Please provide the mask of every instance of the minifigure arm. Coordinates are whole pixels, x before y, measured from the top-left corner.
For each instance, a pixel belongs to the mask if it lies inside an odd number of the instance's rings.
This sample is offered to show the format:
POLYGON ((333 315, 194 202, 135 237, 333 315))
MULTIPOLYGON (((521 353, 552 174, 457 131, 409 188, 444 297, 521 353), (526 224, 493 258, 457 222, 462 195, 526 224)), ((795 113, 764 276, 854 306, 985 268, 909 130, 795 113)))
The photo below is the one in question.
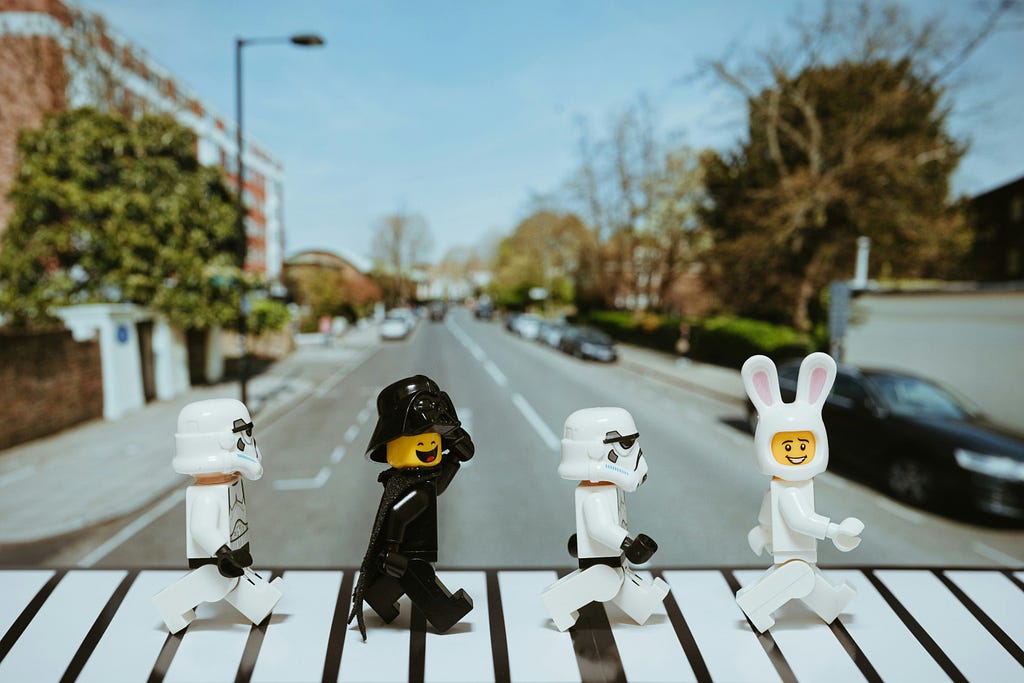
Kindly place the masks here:
POLYGON ((748 543, 753 552, 759 556, 764 551, 772 552, 771 526, 771 492, 769 489, 763 498, 758 517, 758 525, 748 532, 748 543))
POLYGON ((189 532, 198 545, 212 557, 217 555, 218 549, 227 544, 229 539, 218 532, 220 511, 218 505, 208 497, 200 497, 193 501, 190 513, 190 519, 189 532))
POLYGON ((808 509, 801 500, 797 491, 793 489, 782 490, 779 502, 779 506, 783 519, 790 528, 797 532, 819 539, 826 538, 829 527, 829 518, 816 514, 813 509, 808 509))
POLYGON ((627 537, 627 530, 618 525, 613 517, 595 496, 585 500, 582 507, 584 525, 589 535, 602 544, 614 548, 620 548, 623 542, 627 537))

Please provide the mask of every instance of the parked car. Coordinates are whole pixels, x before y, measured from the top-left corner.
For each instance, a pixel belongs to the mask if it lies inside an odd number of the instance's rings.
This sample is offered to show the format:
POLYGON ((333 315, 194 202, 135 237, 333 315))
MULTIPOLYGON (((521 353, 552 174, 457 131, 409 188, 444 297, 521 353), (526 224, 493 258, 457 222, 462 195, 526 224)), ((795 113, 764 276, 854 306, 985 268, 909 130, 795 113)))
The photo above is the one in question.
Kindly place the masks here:
POLYGON ((547 345, 554 348, 558 348, 561 338, 568 326, 564 321, 542 321, 537 339, 547 345))
POLYGON ((617 353, 611 337, 602 331, 588 327, 570 327, 566 328, 560 339, 558 348, 564 352, 582 359, 591 359, 606 362, 617 360, 617 353))
MULTIPOLYGON (((979 511, 987 514, 1024 519, 1024 432, 991 421, 975 406, 955 392, 929 380, 906 373, 888 370, 840 366, 836 381, 822 413, 829 437, 830 467, 881 488, 898 499, 918 507, 979 511)), ((780 389, 785 400, 794 399, 799 362, 779 366, 780 389)), ((753 427, 756 423, 756 411, 748 404, 748 419, 753 427)))
POLYGON ((517 317, 513 324, 513 331, 520 336, 529 339, 536 339, 540 331, 541 320, 538 316, 531 314, 522 314, 517 317))
POLYGON ((492 301, 488 299, 481 299, 477 304, 474 311, 474 316, 479 320, 489 320, 493 318, 494 312, 494 305, 492 301))
POLYGON ((505 320, 504 324, 507 331, 515 333, 515 327, 516 321, 521 314, 517 312, 508 312, 505 316, 505 320))
POLYGON ((397 340, 404 339, 409 333, 412 327, 410 323, 407 315, 393 311, 388 313, 379 326, 379 335, 382 340, 397 340))

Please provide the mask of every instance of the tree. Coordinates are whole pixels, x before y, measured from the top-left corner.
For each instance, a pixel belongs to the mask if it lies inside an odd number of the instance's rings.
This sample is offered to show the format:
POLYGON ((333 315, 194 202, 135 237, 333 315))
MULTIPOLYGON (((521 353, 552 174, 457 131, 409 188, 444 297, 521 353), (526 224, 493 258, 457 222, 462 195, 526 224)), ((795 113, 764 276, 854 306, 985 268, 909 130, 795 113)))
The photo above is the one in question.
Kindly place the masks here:
POLYGON ((85 107, 48 116, 41 130, 23 132, 19 139, 20 169, 11 193, 14 210, 0 249, 0 306, 14 326, 47 323, 53 306, 91 302, 130 302, 154 307, 182 327, 201 328, 234 321, 240 304, 242 236, 236 231, 233 199, 218 170, 202 166, 195 157, 196 136, 167 116, 145 116, 134 122, 85 107))
POLYGON ((593 142, 585 131, 580 144, 582 163, 571 185, 571 191, 598 236, 601 248, 589 254, 579 273, 578 292, 584 305, 626 305, 631 308, 662 307, 672 285, 694 258, 699 236, 697 210, 703 201, 702 173, 697 155, 686 146, 669 144, 656 134, 652 111, 645 99, 640 101, 613 120, 609 137, 593 142))
POLYGON ((372 248, 374 257, 384 277, 380 280, 394 282, 394 292, 385 292, 385 296, 392 305, 412 299, 416 293, 412 289, 410 275, 413 266, 424 261, 429 256, 432 246, 432 240, 426 220, 421 215, 398 212, 384 217, 377 224, 372 248))
POLYGON ((488 289, 493 297, 499 304, 517 307, 525 306, 530 302, 529 289, 541 286, 548 291, 550 302, 565 304, 575 300, 574 286, 581 261, 585 254, 593 251, 596 243, 591 232, 575 214, 543 210, 532 214, 520 223, 512 234, 500 243, 493 269, 493 277, 488 289))
POLYGON ((856 5, 829 3, 813 21, 797 24, 796 48, 766 52, 744 70, 720 62, 711 64, 716 76, 743 94, 748 104, 748 138, 739 149, 723 155, 709 154, 703 159, 710 201, 702 215, 714 239, 710 280, 721 299, 742 314, 787 320, 802 331, 812 327, 812 307, 821 289, 830 281, 850 274, 856 236, 872 237, 872 260, 893 275, 902 277, 941 276, 969 246, 970 238, 959 204, 950 199, 950 177, 966 148, 947 132, 948 104, 942 78, 950 72, 949 43, 936 19, 916 25, 898 5, 878 7, 866 1, 856 5))

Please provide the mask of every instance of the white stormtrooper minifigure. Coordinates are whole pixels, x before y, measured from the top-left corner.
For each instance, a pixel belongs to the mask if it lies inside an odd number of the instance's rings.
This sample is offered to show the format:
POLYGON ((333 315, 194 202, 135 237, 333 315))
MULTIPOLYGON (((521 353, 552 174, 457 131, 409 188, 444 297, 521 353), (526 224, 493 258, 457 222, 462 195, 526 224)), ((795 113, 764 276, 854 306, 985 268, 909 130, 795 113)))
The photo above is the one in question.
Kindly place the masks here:
POLYGON ((196 482, 186 490, 186 551, 191 572, 155 596, 153 600, 170 632, 175 633, 187 627, 195 618, 195 607, 201 603, 226 600, 254 624, 258 624, 270 613, 281 597, 284 584, 280 577, 269 583, 253 571, 242 478, 258 480, 263 474, 262 459, 253 436, 253 424, 245 405, 234 399, 213 399, 191 403, 180 411, 175 437, 176 453, 172 465, 176 472, 193 476, 196 482))
POLYGON ((759 415, 754 439, 758 468, 764 474, 772 477, 769 490, 764 496, 756 526, 748 534, 749 546, 759 556, 764 549, 773 554, 774 564, 758 581, 738 591, 736 601, 757 630, 763 632, 774 624, 773 612, 792 599, 800 599, 826 622, 832 623, 856 593, 847 583, 837 586, 829 582, 816 565, 818 540, 829 538, 840 551, 849 551, 858 546, 864 526, 860 520, 850 517, 837 524, 814 511, 813 477, 826 469, 828 462, 828 442, 821 411, 836 376, 836 362, 826 353, 813 353, 804 359, 800 367, 794 403, 783 403, 775 364, 765 356, 753 356, 744 363, 741 373, 746 391, 759 415))
POLYGON ((557 472, 563 478, 581 482, 575 491, 576 532, 570 539, 570 553, 578 558, 580 568, 549 586, 542 592, 542 601, 557 628, 562 632, 573 626, 578 618, 580 608, 593 601, 612 601, 637 623, 643 625, 669 592, 669 585, 658 577, 653 583, 645 581, 626 565, 625 559, 638 565, 648 561, 657 549, 656 543, 644 534, 629 538, 623 492, 633 492, 646 480, 648 467, 639 444, 639 434, 632 416, 623 408, 601 407, 576 411, 566 419, 561 447, 561 462, 557 472))

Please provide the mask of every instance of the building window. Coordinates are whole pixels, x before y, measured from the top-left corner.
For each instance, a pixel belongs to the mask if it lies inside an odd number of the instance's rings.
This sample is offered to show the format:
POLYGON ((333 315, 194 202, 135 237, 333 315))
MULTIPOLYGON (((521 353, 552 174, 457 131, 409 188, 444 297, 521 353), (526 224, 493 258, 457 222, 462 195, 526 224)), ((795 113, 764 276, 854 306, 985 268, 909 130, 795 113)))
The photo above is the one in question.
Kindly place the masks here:
POLYGON ((1011 200, 1010 209, 1010 220, 1013 222, 1020 222, 1024 216, 1024 196, 1017 195, 1011 200))

